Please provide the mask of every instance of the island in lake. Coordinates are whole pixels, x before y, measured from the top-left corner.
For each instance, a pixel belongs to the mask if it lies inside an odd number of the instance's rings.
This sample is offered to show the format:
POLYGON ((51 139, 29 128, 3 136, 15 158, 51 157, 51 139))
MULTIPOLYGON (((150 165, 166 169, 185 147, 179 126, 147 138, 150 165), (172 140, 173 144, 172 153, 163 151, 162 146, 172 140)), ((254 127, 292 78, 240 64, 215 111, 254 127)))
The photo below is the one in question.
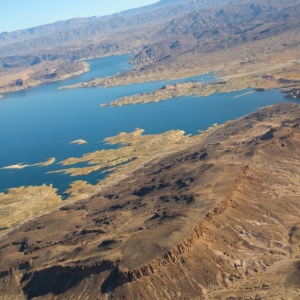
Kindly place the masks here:
POLYGON ((75 140, 69 143, 72 144, 83 145, 89 143, 85 140, 83 139, 77 139, 79 140, 75 140))

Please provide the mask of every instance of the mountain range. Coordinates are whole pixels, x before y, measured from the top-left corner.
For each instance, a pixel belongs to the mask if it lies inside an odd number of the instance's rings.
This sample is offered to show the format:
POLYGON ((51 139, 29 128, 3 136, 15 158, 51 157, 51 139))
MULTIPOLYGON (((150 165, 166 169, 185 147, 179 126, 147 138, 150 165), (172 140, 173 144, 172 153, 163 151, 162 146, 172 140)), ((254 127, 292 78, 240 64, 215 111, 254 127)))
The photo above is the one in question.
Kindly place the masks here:
POLYGON ((132 35, 136 34, 136 30, 141 31, 141 33, 150 26, 153 27, 198 9, 203 10, 229 2, 224 0, 216 0, 208 2, 201 0, 195 1, 161 1, 157 3, 143 8, 130 10, 123 13, 115 14, 110 16, 72 19, 67 21, 62 21, 51 24, 9 33, 5 32, 0 34, 0 57, 4 57, 8 55, 22 55, 43 50, 55 49, 56 47, 76 45, 87 46, 96 42, 100 42, 111 38, 116 39, 124 34, 128 35, 132 35))
MULTIPOLYGON (((176 1, 163 1, 141 8, 127 11, 109 16, 73 19, 13 32, 5 32, 0 34, 0 76, 3 76, 0 88, 0 93, 21 89, 48 81, 47 70, 52 69, 52 74, 63 74, 52 76, 51 80, 58 80, 84 71, 85 67, 77 62, 91 58, 128 53, 132 55, 131 61, 139 65, 143 66, 159 61, 170 61, 174 58, 192 53, 214 53, 256 41, 266 40, 273 37, 281 37, 273 44, 278 44, 283 50, 296 47, 300 42, 299 31, 300 23, 298 15, 300 4, 299 0, 270 1, 246 0, 241 1, 231 0, 215 0, 211 1, 197 0, 180 0, 176 1), (30 76, 24 75, 24 70, 31 70, 30 76), (20 81, 24 82, 22 86, 18 85, 20 81)), ((267 46, 262 46, 268 52, 267 46)))

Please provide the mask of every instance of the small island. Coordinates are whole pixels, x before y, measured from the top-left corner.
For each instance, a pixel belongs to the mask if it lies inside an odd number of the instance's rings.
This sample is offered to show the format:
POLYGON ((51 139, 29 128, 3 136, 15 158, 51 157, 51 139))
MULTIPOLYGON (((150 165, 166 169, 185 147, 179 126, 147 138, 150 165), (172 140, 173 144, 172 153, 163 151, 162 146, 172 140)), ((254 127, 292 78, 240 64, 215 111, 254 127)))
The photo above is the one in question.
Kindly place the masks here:
POLYGON ((74 144, 81 145, 88 144, 88 142, 86 140, 82 139, 77 139, 79 140, 75 140, 69 143, 70 144, 74 144))
POLYGON ((23 169, 29 167, 44 167, 48 166, 52 164, 56 161, 55 157, 51 157, 53 158, 49 158, 47 161, 33 164, 27 164, 21 163, 8 166, 1 168, 4 169, 23 169))

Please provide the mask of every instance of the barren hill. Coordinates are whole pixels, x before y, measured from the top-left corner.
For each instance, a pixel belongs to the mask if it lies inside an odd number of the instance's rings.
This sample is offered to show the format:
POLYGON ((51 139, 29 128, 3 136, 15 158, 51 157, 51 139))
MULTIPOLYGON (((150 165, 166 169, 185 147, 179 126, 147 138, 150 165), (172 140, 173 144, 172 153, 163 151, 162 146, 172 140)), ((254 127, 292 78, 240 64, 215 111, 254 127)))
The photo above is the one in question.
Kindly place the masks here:
POLYGON ((299 194, 300 160, 300 106, 291 104, 280 104, 260 111, 218 127, 183 151, 151 161, 116 186, 109 187, 90 199, 65 206, 57 211, 31 221, 12 232, 0 242, 0 287, 1 299, 173 299, 293 299, 300 298, 300 252, 299 194))

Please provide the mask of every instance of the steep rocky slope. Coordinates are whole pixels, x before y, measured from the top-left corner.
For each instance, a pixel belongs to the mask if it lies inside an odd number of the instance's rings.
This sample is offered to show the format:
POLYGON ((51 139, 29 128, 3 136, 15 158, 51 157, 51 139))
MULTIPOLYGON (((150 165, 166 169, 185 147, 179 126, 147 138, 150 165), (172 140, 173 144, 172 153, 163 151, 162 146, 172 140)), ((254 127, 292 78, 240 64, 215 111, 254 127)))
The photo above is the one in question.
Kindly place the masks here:
POLYGON ((87 200, 68 205, 52 213, 31 221, 12 232, 0 241, 0 292, 2 299, 203 299, 295 299, 300 297, 299 215, 300 211, 299 190, 300 164, 300 106, 291 104, 282 104, 264 109, 216 128, 183 151, 154 160, 136 171, 126 179, 87 200))

